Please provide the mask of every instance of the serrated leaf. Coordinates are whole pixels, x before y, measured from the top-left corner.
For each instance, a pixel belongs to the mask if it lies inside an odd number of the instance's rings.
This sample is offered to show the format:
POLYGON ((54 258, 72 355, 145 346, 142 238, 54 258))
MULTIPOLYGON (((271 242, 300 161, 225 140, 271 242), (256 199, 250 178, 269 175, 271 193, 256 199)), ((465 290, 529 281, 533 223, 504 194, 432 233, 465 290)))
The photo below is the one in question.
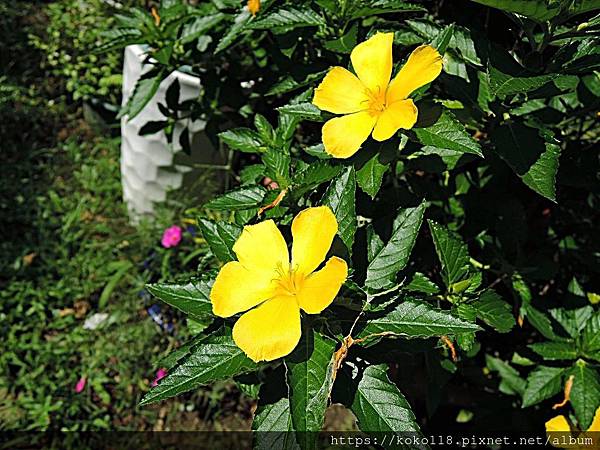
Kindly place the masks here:
POLYGON ((325 25, 325 20, 321 15, 309 8, 298 9, 293 7, 285 7, 270 13, 260 19, 250 23, 249 28, 256 29, 267 29, 282 28, 286 31, 300 27, 315 26, 325 25))
POLYGON ((562 308, 551 309, 550 312, 551 316, 558 322, 569 335, 574 339, 578 338, 585 327, 587 322, 592 316, 594 309, 590 306, 585 306, 585 307, 569 310, 562 308))
POLYGON ((231 329, 222 329, 217 333, 208 337, 193 348, 188 356, 177 366, 150 391, 145 395, 140 404, 144 405, 157 402, 177 395, 213 381, 230 378, 236 375, 256 369, 257 365, 245 355, 241 349, 236 345, 231 336, 231 329))
POLYGON ((252 426, 252 430, 257 432, 255 435, 254 450, 271 450, 275 449, 288 450, 301 450, 296 440, 293 428, 290 407, 290 400, 285 396, 276 402, 268 404, 259 404, 257 408, 252 426))
POLYGON ((234 18, 234 22, 219 42, 215 50, 215 53, 218 53, 224 50, 230 46, 242 35, 247 32, 247 28, 249 20, 252 17, 248 10, 244 10, 234 18))
POLYGON ((467 247, 462 240, 457 234, 430 220, 428 222, 437 254, 442 265, 444 283, 448 287, 460 280, 468 274, 469 268, 469 257, 467 247))
POLYGON ((349 166, 336 178, 330 184, 322 199, 321 204, 329 206, 336 217, 338 224, 338 236, 342 239, 351 255, 355 234, 357 227, 357 221, 355 207, 356 177, 353 166, 349 166))
POLYGON ((574 366, 568 371, 567 376, 574 375, 573 383, 570 395, 570 402, 575 412, 580 429, 587 430, 592 422, 595 412, 600 406, 600 377, 597 371, 581 360, 578 360, 574 366))
POLYGON ((558 74, 549 74, 534 76, 528 76, 529 72, 523 69, 515 74, 508 74, 503 72, 492 66, 488 67, 488 74, 490 93, 501 99, 511 95, 527 93, 536 90, 553 81, 558 81, 560 86, 560 78, 568 78, 568 76, 562 76, 558 74))
POLYGON ((304 103, 293 104, 289 104, 275 109, 281 113, 288 114, 300 118, 313 121, 323 121, 321 110, 311 103, 309 102, 302 102, 304 103))
POLYGON ((412 128, 418 142, 426 146, 430 146, 452 150, 463 153, 471 153, 482 157, 481 147, 478 142, 473 139, 466 130, 463 124, 456 119, 449 111, 443 110, 437 119, 434 123, 425 127, 417 128, 412 128))
POLYGON ((222 142, 232 149, 249 153, 259 153, 264 152, 266 148, 259 134, 251 129, 241 127, 243 128, 238 128, 219 133, 218 135, 222 142))
POLYGON ((506 362, 498 358, 486 354, 486 364, 489 369, 494 372, 498 372, 505 386, 504 392, 508 394, 517 394, 521 396, 524 394, 526 386, 526 381, 520 377, 519 372, 506 362))
POLYGON ((496 330, 501 333, 505 333, 511 330, 516 323, 511 311, 511 306, 506 302, 493 290, 486 290, 481 295, 479 299, 472 303, 477 312, 477 316, 487 324, 496 330))
POLYGON ((588 320, 583 331, 583 340, 582 345, 584 354, 594 358, 594 359, 599 360, 600 352, 600 312, 595 312, 588 320))
POLYGON ((398 272, 406 267, 413 247, 416 241, 423 218, 426 207, 426 203, 422 202, 419 206, 400 210, 394 222, 394 227, 389 241, 381 248, 370 262, 367 268, 367 273, 365 285, 374 289, 381 289, 392 285, 392 280, 398 272))
POLYGON ((119 117, 127 116, 130 121, 139 114, 154 96, 163 80, 164 73, 163 70, 149 72, 141 77, 136 84, 133 93, 127 102, 125 106, 119 113, 119 117))
POLYGON ((429 295, 434 294, 440 292, 439 287, 425 275, 417 271, 408 285, 404 289, 414 292, 419 292, 424 293, 429 295))
POLYGON ((558 2, 551 3, 543 0, 471 0, 473 1, 487 6, 514 13, 540 21, 546 21, 551 19, 560 13, 560 3, 558 2))
POLYGON ((293 192, 296 197, 300 197, 306 193, 314 189, 323 183, 332 179, 338 175, 342 171, 342 166, 337 165, 333 165, 325 161, 320 161, 309 165, 297 173, 294 178, 294 187, 293 192))
POLYGON ((352 20, 360 18, 389 13, 410 12, 426 11, 423 7, 419 5, 397 0, 371 0, 367 2, 357 2, 357 4, 361 6, 351 11, 350 19, 352 20))
POLYGON ((384 164, 379 161, 379 153, 376 153, 373 157, 368 160, 361 168, 356 171, 356 176, 357 182, 361 189, 373 199, 374 199, 380 189, 385 172, 389 169, 389 164, 384 164))
POLYGON ((182 44, 189 43, 196 40, 222 21, 226 16, 222 12, 199 17, 197 17, 183 27, 181 35, 179 39, 182 44))
POLYGON ((395 385, 391 383, 386 374, 387 365, 373 365, 365 369, 358 383, 355 395, 350 408, 358 420, 358 427, 365 432, 411 432, 420 434, 420 430, 415 417, 409 404, 395 385))
POLYGON ((297 433, 297 439, 302 448, 315 448, 315 442, 311 437, 317 437, 306 432, 321 432, 324 421, 330 393, 334 381, 333 372, 335 361, 334 353, 337 342, 306 327, 303 330, 303 337, 295 351, 284 360, 287 370, 287 381, 289 388, 289 396, 293 428, 297 433))
POLYGON ((209 296, 212 282, 201 280, 194 280, 185 284, 177 284, 161 283, 149 284, 145 286, 151 294, 160 300, 180 310, 186 314, 200 321, 205 321, 212 316, 212 305, 209 296))
POLYGON ((260 206, 261 203, 265 196, 267 191, 263 188, 259 186, 249 186, 230 191, 210 201, 203 206, 206 208, 216 210, 234 210, 234 211, 254 208, 260 206))
POLYGON ((572 360, 578 357, 578 349, 574 342, 544 342, 540 343, 536 343, 528 345, 529 348, 541 356, 546 360, 572 360))
POLYGON ((562 379, 565 369, 558 367, 539 366, 531 372, 527 379, 526 387, 523 396, 523 400, 522 407, 525 408, 534 405, 555 395, 561 391, 563 387, 562 379))
POLYGON ((242 230, 240 226, 224 221, 212 221, 200 218, 198 223, 204 237, 215 256, 223 263, 235 260, 236 256, 232 249, 242 230))
POLYGON ((450 311, 437 309, 425 302, 408 298, 399 304, 391 311, 387 313, 377 312, 366 318, 367 324, 358 337, 381 333, 387 333, 408 338, 424 338, 475 331, 481 329, 475 324, 452 315, 450 311))
POLYGON ((560 152, 560 146, 551 141, 547 141, 540 135, 540 131, 519 123, 513 122, 497 127, 492 134, 491 138, 495 145, 499 154, 522 180, 529 187, 541 195, 551 200, 555 201, 555 181, 558 168, 560 152))

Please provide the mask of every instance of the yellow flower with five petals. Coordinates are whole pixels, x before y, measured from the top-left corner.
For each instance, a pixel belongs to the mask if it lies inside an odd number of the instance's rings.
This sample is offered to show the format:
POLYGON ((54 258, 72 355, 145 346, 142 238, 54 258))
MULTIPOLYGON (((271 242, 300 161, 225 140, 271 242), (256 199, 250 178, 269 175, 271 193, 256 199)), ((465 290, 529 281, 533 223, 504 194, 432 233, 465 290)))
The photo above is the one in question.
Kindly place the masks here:
POLYGON ((423 45, 415 49, 394 79, 390 81, 393 66, 392 55, 393 33, 377 33, 366 41, 356 46, 351 53, 351 62, 356 75, 341 67, 332 67, 315 92, 313 104, 320 109, 344 116, 329 119, 323 127, 322 138, 326 153, 338 158, 348 158, 356 152, 370 135, 377 141, 383 141, 392 137, 400 128, 409 129, 416 123, 418 112, 412 100, 408 98, 411 93, 434 80, 442 71, 442 57, 432 46, 423 45))
POLYGON ((245 312, 236 322, 233 329, 233 340, 253 361, 270 361, 287 355, 295 348, 301 337, 300 309, 309 314, 321 313, 333 301, 347 276, 347 264, 343 259, 332 256, 320 270, 316 270, 325 259, 338 228, 337 220, 329 207, 322 206, 305 209, 294 218, 291 228, 293 240, 290 258, 285 239, 273 221, 269 220, 245 227, 232 249, 239 260, 226 263, 221 269, 211 290, 210 298, 215 316, 229 317, 241 312, 245 312))

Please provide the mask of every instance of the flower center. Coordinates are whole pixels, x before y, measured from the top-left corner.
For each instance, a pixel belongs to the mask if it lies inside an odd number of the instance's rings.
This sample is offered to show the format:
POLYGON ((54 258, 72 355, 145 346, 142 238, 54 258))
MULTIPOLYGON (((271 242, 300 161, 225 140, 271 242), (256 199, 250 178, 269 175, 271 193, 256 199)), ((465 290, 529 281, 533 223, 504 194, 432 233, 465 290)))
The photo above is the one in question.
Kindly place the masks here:
POLYGON ((379 88, 379 85, 376 92, 368 89, 366 89, 368 98, 369 96, 368 105, 368 111, 374 114, 380 114, 385 110, 386 106, 386 100, 385 91, 379 88))
POLYGON ((299 273, 290 267, 278 266, 277 271, 278 276, 275 281, 277 285, 276 292, 277 295, 295 296, 299 291, 304 280, 304 276, 299 273))

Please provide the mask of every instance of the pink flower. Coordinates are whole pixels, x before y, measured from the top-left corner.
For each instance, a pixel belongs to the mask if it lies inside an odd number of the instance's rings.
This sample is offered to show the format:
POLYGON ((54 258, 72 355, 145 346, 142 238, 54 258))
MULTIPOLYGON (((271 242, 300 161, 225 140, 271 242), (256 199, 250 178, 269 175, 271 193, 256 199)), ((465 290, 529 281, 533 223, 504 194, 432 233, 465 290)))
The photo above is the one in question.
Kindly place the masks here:
POLYGON ((162 237, 161 241, 162 247, 169 248, 177 246, 180 243, 182 235, 182 228, 176 225, 173 225, 165 230, 162 237))
POLYGON ((153 382, 152 383, 152 387, 156 386, 158 383, 158 381, 165 377, 167 374, 167 370, 163 368, 161 368, 157 370, 155 378, 153 382))
POLYGON ((84 389, 86 384, 86 379, 85 377, 81 377, 76 384, 75 388, 75 392, 77 393, 81 393, 84 389))

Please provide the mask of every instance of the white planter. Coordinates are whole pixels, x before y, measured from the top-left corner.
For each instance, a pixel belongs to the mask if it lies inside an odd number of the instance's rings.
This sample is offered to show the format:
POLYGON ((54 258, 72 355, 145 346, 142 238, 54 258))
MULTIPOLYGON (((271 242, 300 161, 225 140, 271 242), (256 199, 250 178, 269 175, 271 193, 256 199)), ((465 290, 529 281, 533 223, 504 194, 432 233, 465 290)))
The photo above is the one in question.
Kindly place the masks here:
MULTIPOLYGON (((188 127, 191 141, 199 141, 193 137, 204 130, 205 122, 199 121, 175 124, 172 145, 168 143, 163 132, 140 137, 139 131, 144 124, 150 121, 165 120, 158 108, 158 102, 165 103, 166 90, 177 77, 180 85, 180 101, 197 98, 201 89, 201 83, 199 78, 179 72, 174 72, 163 81, 154 97, 132 121, 125 117, 121 118, 121 168, 123 196, 128 208, 131 220, 136 221, 142 216, 152 216, 156 202, 165 201, 168 191, 182 187, 184 175, 192 170, 191 165, 176 164, 174 160, 176 153, 180 152, 179 137, 184 127, 188 127)), ((123 103, 124 105, 132 94, 137 81, 150 67, 144 65, 145 51, 141 45, 126 46, 123 73, 123 103)), ((207 153, 215 153, 211 147, 207 153)), ((205 138, 202 145, 208 145, 205 138)))

